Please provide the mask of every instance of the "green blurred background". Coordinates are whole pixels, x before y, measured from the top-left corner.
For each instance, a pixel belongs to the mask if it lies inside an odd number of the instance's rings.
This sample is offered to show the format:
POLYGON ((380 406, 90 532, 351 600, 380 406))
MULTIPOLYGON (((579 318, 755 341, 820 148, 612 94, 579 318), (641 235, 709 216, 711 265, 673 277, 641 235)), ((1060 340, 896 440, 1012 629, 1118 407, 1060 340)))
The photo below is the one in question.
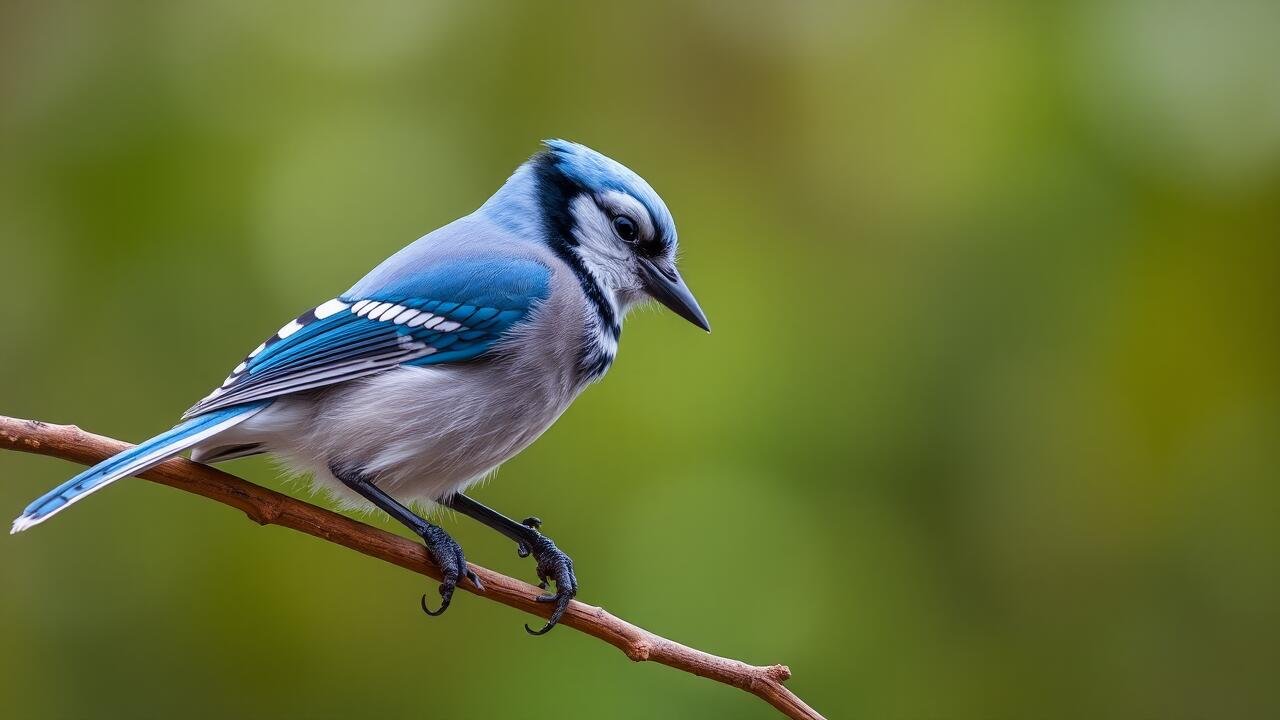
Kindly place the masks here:
MULTIPOLYGON (((581 140, 634 167, 662 193, 680 223, 685 272, 717 330, 707 337, 667 313, 634 314, 613 372, 477 496, 514 515, 537 514, 578 563, 584 599, 679 641, 756 663, 790 663, 796 693, 833 718, 1277 717, 1280 656, 1280 441, 1280 4, 1127 0, 1056 4, 876 2, 856 3, 348 3, 4 2, 0 11, 0 413, 69 423, 136 442, 165 428, 282 320, 335 294, 401 245, 479 205, 546 136, 581 140)), ((773 717, 751 696, 661 667, 631 664, 614 649, 567 629, 530 639, 517 612, 466 595, 434 621, 416 609, 424 579, 293 532, 258 528, 226 508, 140 481, 123 482, 37 531, 0 540, 0 692, 7 717, 773 717)), ((0 455, 0 508, 10 516, 77 468, 52 458, 0 455)), ((527 579, 534 573, 505 540, 467 520, 446 520, 472 560, 527 579)), ((279 487, 273 467, 256 459, 227 466, 252 480, 279 487)))

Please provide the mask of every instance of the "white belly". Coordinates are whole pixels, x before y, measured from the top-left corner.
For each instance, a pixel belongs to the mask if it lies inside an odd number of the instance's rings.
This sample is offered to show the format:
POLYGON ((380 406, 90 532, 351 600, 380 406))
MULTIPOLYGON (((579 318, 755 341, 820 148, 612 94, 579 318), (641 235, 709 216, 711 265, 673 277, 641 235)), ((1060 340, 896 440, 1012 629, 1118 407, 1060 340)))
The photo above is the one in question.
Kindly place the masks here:
POLYGON ((446 367, 404 367, 312 394, 285 397, 233 430, 234 437, 218 438, 219 442, 258 442, 295 472, 312 475, 315 483, 346 502, 363 505, 363 499, 348 490, 330 471, 330 465, 360 468, 374 483, 403 502, 429 502, 467 488, 529 445, 556 420, 580 390, 549 378, 537 378, 494 363, 446 367))

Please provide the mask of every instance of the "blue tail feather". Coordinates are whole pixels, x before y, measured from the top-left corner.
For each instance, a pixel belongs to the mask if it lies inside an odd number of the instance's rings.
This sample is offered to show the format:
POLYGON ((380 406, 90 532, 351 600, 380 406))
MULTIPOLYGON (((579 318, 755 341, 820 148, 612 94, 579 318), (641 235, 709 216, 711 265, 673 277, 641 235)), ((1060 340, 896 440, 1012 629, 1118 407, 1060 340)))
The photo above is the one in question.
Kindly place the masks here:
POLYGON ((42 522, 78 500, 120 478, 140 473, 196 444, 245 420, 266 406, 270 400, 230 407, 196 416, 153 438, 109 458, 79 474, 32 502, 14 522, 11 533, 16 533, 42 522))

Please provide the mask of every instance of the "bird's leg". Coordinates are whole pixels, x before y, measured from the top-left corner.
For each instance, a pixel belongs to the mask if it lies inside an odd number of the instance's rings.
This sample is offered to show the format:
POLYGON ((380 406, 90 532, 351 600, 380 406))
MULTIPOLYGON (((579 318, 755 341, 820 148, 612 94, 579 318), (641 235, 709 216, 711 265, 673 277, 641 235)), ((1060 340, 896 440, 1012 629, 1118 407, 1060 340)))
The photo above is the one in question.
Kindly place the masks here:
POLYGON ((458 492, 447 499, 442 500, 442 504, 495 530, 516 542, 518 552, 521 557, 532 555, 538 564, 536 570, 540 580, 539 587, 547 590, 549 581, 555 581, 556 593, 538 596, 540 602, 554 603, 554 609, 546 625, 537 631, 525 626, 529 634, 540 635, 546 633, 556 625, 579 589, 574 572, 572 560, 547 537, 538 530, 542 522, 534 516, 518 522, 499 513, 458 492))
POLYGON ((441 570, 442 582, 439 588, 442 606, 436 611, 429 610, 426 594, 422 599, 422 608, 428 615, 438 616, 448 608, 457 584, 463 577, 469 579, 477 590, 484 591, 483 585, 475 573, 468 568, 461 547, 441 528, 416 515, 408 508, 374 485, 365 474, 331 465, 330 469, 341 482, 420 536, 441 570))

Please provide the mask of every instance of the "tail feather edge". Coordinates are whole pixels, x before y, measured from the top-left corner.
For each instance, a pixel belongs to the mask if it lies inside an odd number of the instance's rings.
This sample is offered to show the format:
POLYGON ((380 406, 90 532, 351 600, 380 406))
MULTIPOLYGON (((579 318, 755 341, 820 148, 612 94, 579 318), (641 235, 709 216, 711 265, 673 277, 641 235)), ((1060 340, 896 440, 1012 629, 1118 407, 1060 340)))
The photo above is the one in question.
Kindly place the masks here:
POLYGON ((271 401, 260 401, 231 407, 197 416, 183 422, 168 431, 103 461, 79 474, 32 502, 13 523, 10 534, 15 534, 47 520, 76 502, 120 478, 140 473, 178 454, 194 445, 244 421, 268 405, 271 401))

